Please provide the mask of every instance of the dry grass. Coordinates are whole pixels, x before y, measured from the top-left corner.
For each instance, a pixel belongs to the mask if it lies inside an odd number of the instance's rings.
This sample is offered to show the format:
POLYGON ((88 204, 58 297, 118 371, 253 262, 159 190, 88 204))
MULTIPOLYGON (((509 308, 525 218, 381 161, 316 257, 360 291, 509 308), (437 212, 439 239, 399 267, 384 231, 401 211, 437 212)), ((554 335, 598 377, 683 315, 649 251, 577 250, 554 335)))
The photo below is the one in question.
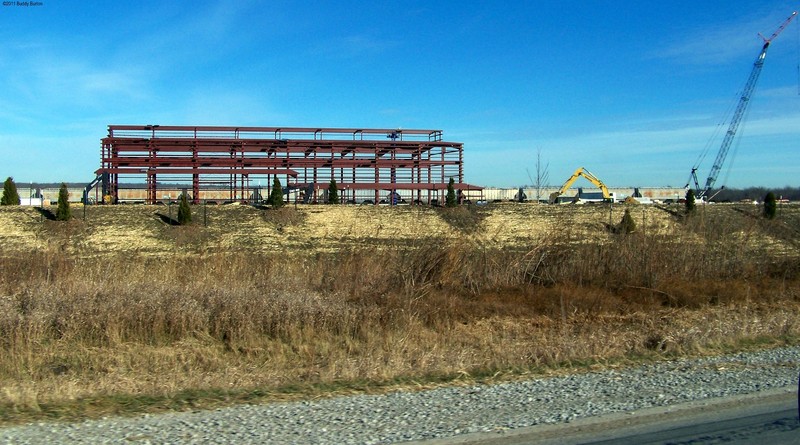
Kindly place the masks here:
POLYGON ((640 228, 631 236, 610 235, 604 228, 607 221, 618 222, 622 210, 527 206, 504 206, 444 215, 431 208, 310 207, 267 213, 249 208, 207 208, 206 225, 196 209, 194 227, 169 227, 158 220, 150 207, 93 209, 93 217, 63 225, 27 218, 26 212, 0 213, 14 234, 37 233, 29 248, 5 247, 0 262, 0 412, 4 420, 69 415, 78 410, 108 412, 148 409, 196 390, 239 400, 233 394, 285 391, 293 385, 353 385, 355 381, 379 385, 401 381, 430 381, 444 378, 530 372, 588 363, 614 363, 632 358, 704 353, 754 342, 795 341, 800 331, 800 286, 797 247, 793 242, 794 213, 769 223, 727 208, 683 221, 655 208, 633 209, 640 228), (105 238, 116 230, 126 242, 105 238), (113 220, 114 212, 131 218, 123 222, 113 220), (130 248, 134 238, 145 240, 130 248))

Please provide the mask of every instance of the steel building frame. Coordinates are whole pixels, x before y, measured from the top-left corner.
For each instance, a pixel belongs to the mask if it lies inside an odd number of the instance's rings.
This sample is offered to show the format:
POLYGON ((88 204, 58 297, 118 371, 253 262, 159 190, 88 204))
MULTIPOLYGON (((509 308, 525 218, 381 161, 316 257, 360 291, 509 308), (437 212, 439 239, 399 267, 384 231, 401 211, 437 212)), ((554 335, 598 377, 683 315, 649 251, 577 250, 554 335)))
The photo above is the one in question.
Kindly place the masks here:
POLYGON ((450 179, 454 179, 454 187, 464 198, 481 192, 481 187, 464 183, 463 143, 444 141, 442 130, 249 127, 130 125, 108 125, 108 136, 102 139, 101 167, 95 174, 108 176, 107 190, 113 202, 119 202, 119 188, 127 183, 145 182, 147 187, 146 202, 152 204, 167 197, 159 197, 159 189, 168 183, 173 190, 176 184, 191 192, 191 200, 197 203, 224 189, 227 201, 246 201, 268 195, 274 179, 278 178, 284 188, 298 195, 301 190, 307 190, 312 194, 307 199, 315 203, 327 189, 331 180, 335 179, 342 201, 371 200, 377 204, 382 198, 398 196, 419 203, 442 202, 450 179))

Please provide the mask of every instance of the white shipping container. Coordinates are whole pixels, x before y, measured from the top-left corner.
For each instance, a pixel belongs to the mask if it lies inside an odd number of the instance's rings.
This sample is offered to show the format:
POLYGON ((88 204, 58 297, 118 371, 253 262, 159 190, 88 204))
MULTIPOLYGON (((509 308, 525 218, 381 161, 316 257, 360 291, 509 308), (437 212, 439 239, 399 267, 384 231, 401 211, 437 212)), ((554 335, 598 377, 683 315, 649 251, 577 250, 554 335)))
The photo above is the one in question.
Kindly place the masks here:
POLYGON ((20 201, 20 205, 25 206, 42 206, 43 202, 43 198, 22 198, 21 196, 20 201))

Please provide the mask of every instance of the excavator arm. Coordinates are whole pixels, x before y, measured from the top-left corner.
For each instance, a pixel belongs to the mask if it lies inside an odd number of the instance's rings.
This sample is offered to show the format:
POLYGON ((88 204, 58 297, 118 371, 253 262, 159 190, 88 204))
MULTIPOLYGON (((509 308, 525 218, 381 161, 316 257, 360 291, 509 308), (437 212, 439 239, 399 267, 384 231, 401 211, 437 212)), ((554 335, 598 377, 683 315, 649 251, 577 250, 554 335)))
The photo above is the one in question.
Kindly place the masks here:
POLYGON ((578 178, 582 176, 592 183, 594 185, 600 189, 605 200, 610 200, 612 199, 609 191, 606 185, 598 178, 583 167, 579 167, 572 175, 562 186, 559 190, 550 195, 549 200, 551 204, 556 202, 559 196, 566 192, 578 178))
POLYGON ((549 199, 549 203, 555 203, 560 195, 566 192, 579 176, 583 173, 585 169, 582 166, 575 171, 572 175, 562 186, 558 191, 551 193, 549 199))
POLYGON ((600 189, 603 194, 603 198, 608 201, 612 199, 609 191, 606 185, 602 181, 587 170, 584 169, 582 175, 594 185, 600 189))

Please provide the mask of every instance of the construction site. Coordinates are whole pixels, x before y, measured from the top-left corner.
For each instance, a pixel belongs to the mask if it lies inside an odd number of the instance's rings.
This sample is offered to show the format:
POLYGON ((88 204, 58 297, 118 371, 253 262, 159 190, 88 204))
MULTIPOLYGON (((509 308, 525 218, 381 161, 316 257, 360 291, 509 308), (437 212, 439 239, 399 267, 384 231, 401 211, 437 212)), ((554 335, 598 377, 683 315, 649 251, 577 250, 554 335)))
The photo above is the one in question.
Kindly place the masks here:
MULTIPOLYGON (((560 187, 487 188, 464 182, 463 143, 444 141, 442 130, 246 127, 201 127, 146 125, 108 125, 108 135, 102 139, 101 166, 95 173, 97 177, 84 187, 71 189, 72 200, 87 203, 169 203, 185 193, 192 203, 262 203, 271 193, 277 179, 286 202, 309 204, 328 202, 327 194, 332 180, 336 184, 340 203, 397 205, 401 204, 434 205, 444 203, 450 180, 460 203, 502 201, 563 203, 615 202, 632 196, 646 203, 650 199, 667 202, 681 198, 685 191, 678 188, 610 188, 582 166, 560 187), (571 188, 579 177, 585 178, 595 189, 571 188)), ((57 189, 40 188, 35 197, 44 198, 56 195, 57 189)))
MULTIPOLYGON (((418 74, 387 90, 372 76, 342 82, 374 86, 379 99, 370 107, 348 104, 326 56, 312 60, 299 48, 258 43, 260 50, 291 53, 301 66, 320 69, 327 96, 318 98, 299 69, 242 51, 220 52, 226 61, 241 58, 260 67, 252 85, 233 83, 216 59, 178 58, 185 72, 162 65, 166 47, 135 46, 161 58, 149 64, 130 56, 132 45, 101 41, 110 62, 98 67, 103 79, 140 96, 114 96, 105 87, 95 93, 106 101, 62 102, 75 112, 73 129, 54 121, 48 126, 65 135, 57 144, 45 139, 56 156, 39 165, 34 141, 23 155, 34 169, 58 164, 75 182, 6 181, 0 206, 0 261, 4 272, 0 285, 0 442, 58 443, 68 440, 179 442, 208 440, 277 443, 384 443, 546 440, 561 441, 564 424, 595 443, 611 443, 614 423, 642 426, 651 419, 685 438, 696 429, 673 424, 717 406, 740 414, 708 425, 715 438, 726 423, 763 443, 797 422, 797 365, 800 361, 800 203, 800 183, 780 189, 737 185, 793 168, 794 161, 760 136, 759 164, 725 187, 768 48, 795 15, 749 53, 737 82, 748 78, 717 134, 694 163, 694 141, 711 122, 697 104, 719 96, 694 97, 700 83, 685 93, 694 112, 686 118, 683 98, 668 107, 653 99, 633 108, 587 97, 583 78, 566 76, 564 63, 544 75, 566 88, 552 91, 555 100, 570 102, 568 91, 584 95, 562 111, 536 96, 538 108, 511 108, 543 88, 520 66, 511 66, 530 89, 524 92, 494 71, 501 52, 492 59, 465 50, 470 66, 486 65, 485 73, 439 58, 435 66, 399 60, 418 74), (458 84, 459 104, 416 89, 439 66, 445 82, 458 84), (478 87, 453 81, 469 76, 498 85, 489 102, 470 101, 478 87), (160 93, 170 75, 191 107, 160 93), (137 60, 134 69, 119 78, 115 60, 137 60), (267 76, 288 73, 303 94, 267 76), (212 89, 191 77, 199 71, 215 77, 212 89), (764 413, 739 413, 755 400, 764 413), (278 117, 297 123, 297 127, 274 126, 278 117), (198 126, 209 121, 253 126, 198 126), (150 69, 152 78, 127 83, 150 69), (554 111, 541 121, 536 110, 554 111), (655 109, 659 119, 640 119, 655 109)), ((247 29, 229 15, 235 44, 283 22, 302 35, 303 30, 270 9, 268 18, 247 29)), ((146 42, 158 42, 167 28, 189 42, 185 27, 140 6, 140 14, 164 24, 161 34, 148 29, 146 42)), ((364 56, 341 59, 354 72, 380 60, 364 56)), ((492 29, 519 52, 521 42, 499 25, 492 29)), ((483 39, 486 29, 467 8, 465 16, 483 39)), ((510 8, 484 8, 515 19, 517 4, 510 8)), ((355 8, 340 8, 343 21, 353 22, 355 8)), ((321 26, 342 22, 319 12, 321 26)), ((638 431, 613 436, 636 443, 638 431)), ((614 81, 627 88, 634 79, 616 75, 614 81)), ((653 83, 652 70, 635 77, 653 83)), ((481 40, 482 48, 496 52, 497 45, 481 40)), ((665 21, 660 9, 648 24, 665 21)), ((127 24, 131 14, 110 14, 127 24)), ((192 55, 210 53, 192 44, 192 55)), ((543 73, 537 57, 528 66, 543 73)))
POLYGON ((150 204, 177 198, 177 193, 187 193, 191 202, 259 202, 269 195, 277 178, 287 202, 317 203, 326 201, 326 194, 331 182, 335 182, 341 201, 353 203, 406 203, 429 204, 443 201, 450 181, 462 200, 480 196, 481 187, 464 183, 463 143, 444 141, 442 130, 252 127, 129 125, 108 125, 108 135, 102 139, 101 166, 96 172, 96 179, 88 185, 84 194, 87 201, 114 203, 139 202, 150 204))
MULTIPOLYGON (((95 171, 96 177, 79 194, 83 203, 140 203, 153 204, 175 200, 185 194, 192 203, 263 202, 279 185, 285 201, 303 204, 329 202, 328 190, 335 185, 339 203, 362 204, 402 204, 435 205, 443 203, 449 186, 456 190, 458 202, 527 201, 556 203, 611 202, 634 199, 641 203, 679 201, 688 190, 701 202, 712 200, 724 187, 716 184, 740 126, 743 122, 771 43, 797 15, 793 12, 770 37, 761 36, 763 43, 735 107, 707 178, 702 182, 698 176, 700 165, 710 152, 708 145, 697 158, 684 188, 641 189, 635 188, 613 190, 584 167, 579 167, 560 188, 541 183, 537 188, 489 189, 465 181, 463 143, 445 141, 442 130, 366 128, 265 127, 134 125, 109 125, 106 136, 101 140, 101 167, 95 171), (574 182, 582 176, 597 190, 568 193, 574 182)), ((34 197, 45 199, 41 192, 34 197)))

